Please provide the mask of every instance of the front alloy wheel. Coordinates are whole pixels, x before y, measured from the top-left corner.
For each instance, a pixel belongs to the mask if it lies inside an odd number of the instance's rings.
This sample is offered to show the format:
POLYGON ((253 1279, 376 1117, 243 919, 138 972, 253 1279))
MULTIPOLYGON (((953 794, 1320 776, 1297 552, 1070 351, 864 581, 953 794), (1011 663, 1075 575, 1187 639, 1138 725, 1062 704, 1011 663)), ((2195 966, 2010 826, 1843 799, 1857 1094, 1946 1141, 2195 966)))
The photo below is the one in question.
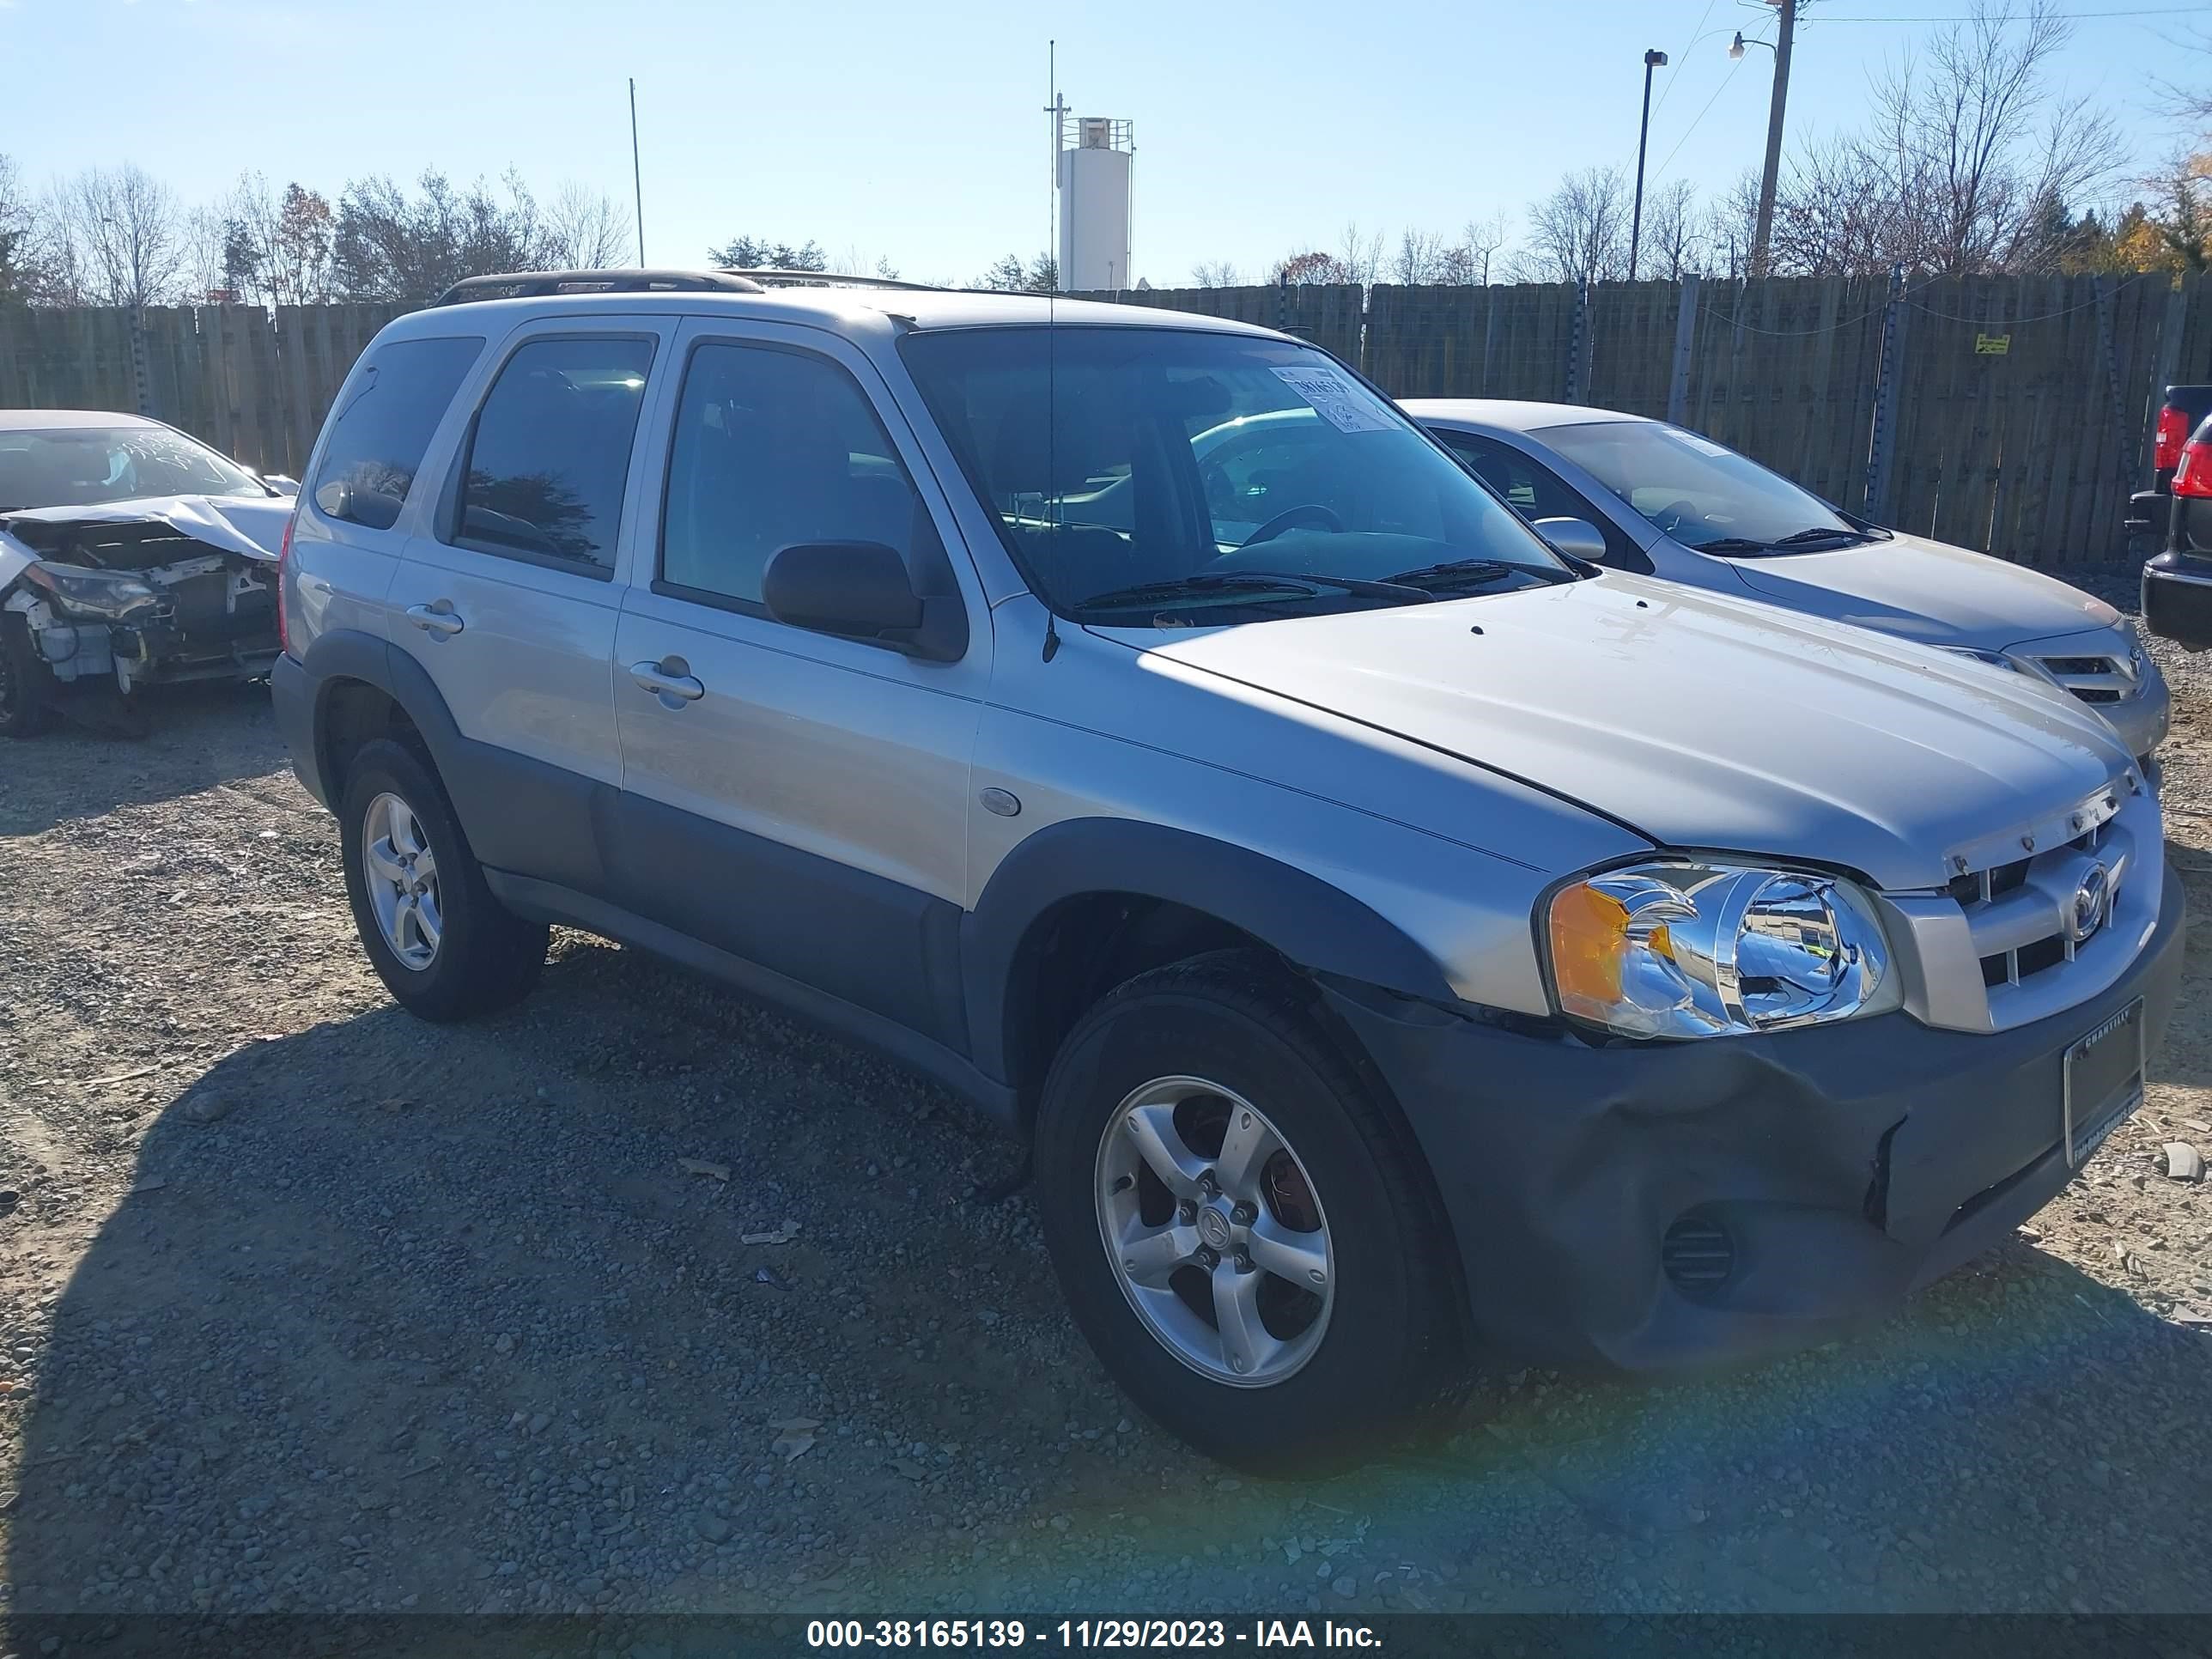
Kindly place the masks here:
POLYGON ((1305 1170, 1283 1135, 1260 1109, 1230 1089, 1198 1078, 1175 1076, 1148 1081, 1123 1101, 1102 1136, 1097 1161, 1097 1206, 1101 1234, 1121 1288, 1140 1320, 1171 1353, 1203 1376, 1233 1386, 1263 1387, 1284 1381, 1309 1363, 1327 1330, 1334 1285, 1328 1227, 1305 1170))
POLYGON ((1137 1406, 1189 1443, 1225 1462, 1267 1473, 1340 1467, 1459 1393, 1467 1372, 1455 1252, 1417 1149, 1374 1078, 1328 1021, 1312 985, 1264 951, 1219 951, 1143 973, 1115 988, 1074 1024, 1046 1078, 1038 1104, 1033 1162, 1040 1222, 1073 1314, 1103 1364, 1137 1406))

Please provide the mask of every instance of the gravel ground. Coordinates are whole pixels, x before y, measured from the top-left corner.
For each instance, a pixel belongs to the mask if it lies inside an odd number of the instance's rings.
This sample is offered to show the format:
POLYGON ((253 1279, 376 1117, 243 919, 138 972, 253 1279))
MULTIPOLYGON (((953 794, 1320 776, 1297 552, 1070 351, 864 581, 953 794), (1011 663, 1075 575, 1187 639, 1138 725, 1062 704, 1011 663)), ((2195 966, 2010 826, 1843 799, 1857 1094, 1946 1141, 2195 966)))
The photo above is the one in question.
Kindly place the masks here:
MULTIPOLYGON (((2141 1114, 2030 1228, 1863 1338, 1756 1370, 1660 1386, 1517 1374, 1486 1382, 1450 1438, 1324 1484, 1240 1481, 1134 1419, 1062 1312, 1027 1198, 982 1200, 1009 1152, 930 1085, 632 952, 563 933, 538 994, 491 1022, 438 1030, 391 1007, 351 940, 331 823, 291 781, 261 691, 179 696, 135 743, 67 731, 6 753, 0 803, 0 1612, 493 1610, 1066 1611, 2212 1610, 2212 1193, 2161 1173, 2163 1141, 2212 1146, 2212 937, 2196 923, 2184 1000, 2141 1114)), ((2179 711, 2166 765, 2171 854, 2212 919, 2212 660, 2166 657, 2179 711)), ((2129 600, 2124 571, 2096 584, 2129 600)))

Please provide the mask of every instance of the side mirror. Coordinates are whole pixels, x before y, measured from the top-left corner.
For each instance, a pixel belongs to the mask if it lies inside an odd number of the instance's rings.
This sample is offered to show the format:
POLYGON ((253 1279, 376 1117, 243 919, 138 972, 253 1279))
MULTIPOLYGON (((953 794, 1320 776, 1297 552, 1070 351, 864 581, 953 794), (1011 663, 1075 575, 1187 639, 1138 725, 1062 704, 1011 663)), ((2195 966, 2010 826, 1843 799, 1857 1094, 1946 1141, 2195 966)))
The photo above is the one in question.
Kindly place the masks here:
POLYGON ((916 592, 903 560, 896 550, 882 543, 842 541, 790 544, 771 556, 763 578, 763 599, 772 617, 788 625, 874 643, 924 659, 951 662, 964 656, 968 641, 967 612, 958 594, 926 596, 916 592))
POLYGON ((1610 551, 1603 533, 1588 520, 1570 517, 1551 517, 1534 520, 1532 526, 1553 550, 1567 557, 1603 564, 1610 551))

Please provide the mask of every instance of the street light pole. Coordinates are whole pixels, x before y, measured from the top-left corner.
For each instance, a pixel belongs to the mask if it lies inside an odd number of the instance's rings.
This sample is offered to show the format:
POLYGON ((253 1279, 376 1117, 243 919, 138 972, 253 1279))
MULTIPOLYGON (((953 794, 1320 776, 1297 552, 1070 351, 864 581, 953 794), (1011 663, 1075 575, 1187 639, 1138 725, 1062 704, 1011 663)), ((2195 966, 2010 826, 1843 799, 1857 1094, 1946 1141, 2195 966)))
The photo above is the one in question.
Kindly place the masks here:
POLYGON ((1630 282, 1636 279, 1644 189, 1645 164, 1653 71, 1657 67, 1665 66, 1668 61, 1666 52, 1649 49, 1644 55, 1644 76, 1631 247, 1627 273, 1630 282))
POLYGON ((1777 190, 1797 0, 1767 0, 1778 9, 1778 35, 1774 45, 1775 64, 1768 133, 1749 270, 1752 276, 1765 276, 1768 272, 1772 219, 1777 190))

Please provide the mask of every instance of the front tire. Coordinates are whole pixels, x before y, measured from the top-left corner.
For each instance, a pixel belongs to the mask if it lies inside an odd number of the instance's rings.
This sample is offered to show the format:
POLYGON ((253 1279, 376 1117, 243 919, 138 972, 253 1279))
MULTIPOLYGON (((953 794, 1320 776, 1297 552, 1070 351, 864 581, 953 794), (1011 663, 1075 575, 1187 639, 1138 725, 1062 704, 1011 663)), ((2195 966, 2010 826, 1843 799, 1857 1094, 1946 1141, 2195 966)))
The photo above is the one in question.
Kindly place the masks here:
POLYGON ((20 614, 0 612, 0 738, 20 738, 35 735, 46 726, 50 712, 49 685, 52 673, 31 642, 27 622, 20 614))
POLYGON ((1406 1136, 1369 1082, 1319 1030, 1295 978, 1258 952, 1223 952, 1144 974, 1115 990, 1076 1024, 1047 1079, 1036 1132, 1036 1181, 1047 1243, 1077 1322, 1109 1370, 1140 1408, 1180 1437, 1222 1462, 1265 1473, 1339 1467, 1415 1422, 1463 1379, 1466 1360, 1448 1238, 1406 1136))
POLYGON ((434 775, 416 753, 397 742, 380 738, 363 745, 349 765, 339 815, 348 896, 364 950, 394 1000, 422 1018, 443 1024, 495 1011, 520 999, 534 986, 544 966, 549 929, 514 916, 492 895, 434 775))

